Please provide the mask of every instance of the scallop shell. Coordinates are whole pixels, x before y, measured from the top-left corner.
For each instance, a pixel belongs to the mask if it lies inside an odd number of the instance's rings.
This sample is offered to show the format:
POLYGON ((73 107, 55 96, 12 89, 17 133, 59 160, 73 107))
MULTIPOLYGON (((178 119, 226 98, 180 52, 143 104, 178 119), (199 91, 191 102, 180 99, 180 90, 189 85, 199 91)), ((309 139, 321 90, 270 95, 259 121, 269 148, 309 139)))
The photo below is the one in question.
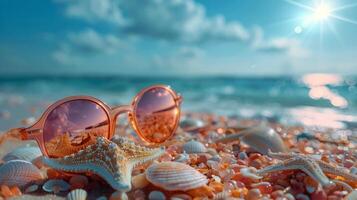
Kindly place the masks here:
POLYGON ((176 162, 161 162, 163 163, 154 164, 149 167, 146 171, 146 176, 148 181, 157 186, 169 191, 185 191, 196 188, 206 185, 208 181, 207 178, 195 169, 188 165, 182 163, 176 162))
POLYGON ((203 153, 207 152, 207 148, 201 143, 197 141, 193 140, 192 140, 188 142, 183 145, 183 151, 184 151, 189 154, 199 153, 203 153))
POLYGON ((0 167, 0 185, 15 186, 22 187, 29 184, 30 183, 36 182, 42 180, 44 178, 41 172, 36 166, 31 163, 27 161, 19 160, 13 160, 7 162, 0 167))
POLYGON ((21 147, 14 150, 5 155, 2 160, 6 162, 12 160, 23 160, 31 162, 36 158, 42 155, 42 154, 39 148, 38 147, 34 147, 24 146, 26 147, 21 147))
POLYGON ((82 189, 77 189, 73 190, 69 193, 68 194, 66 198, 68 200, 86 200, 88 195, 86 191, 82 189))
POLYGON ((65 181, 60 179, 50 179, 52 180, 48 180, 42 187, 43 190, 47 192, 52 193, 52 192, 56 193, 64 191, 68 191, 70 189, 70 185, 65 181))

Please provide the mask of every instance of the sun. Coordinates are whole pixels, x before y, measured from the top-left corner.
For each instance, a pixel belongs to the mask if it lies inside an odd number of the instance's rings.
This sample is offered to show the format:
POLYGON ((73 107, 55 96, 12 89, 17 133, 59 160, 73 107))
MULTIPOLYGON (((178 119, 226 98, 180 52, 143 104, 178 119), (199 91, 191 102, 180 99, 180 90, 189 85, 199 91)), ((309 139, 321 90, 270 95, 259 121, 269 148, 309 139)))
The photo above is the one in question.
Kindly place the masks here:
POLYGON ((325 3, 320 3, 319 6, 318 4, 314 10, 312 17, 315 21, 320 21, 325 20, 329 17, 331 13, 331 9, 329 5, 325 3))

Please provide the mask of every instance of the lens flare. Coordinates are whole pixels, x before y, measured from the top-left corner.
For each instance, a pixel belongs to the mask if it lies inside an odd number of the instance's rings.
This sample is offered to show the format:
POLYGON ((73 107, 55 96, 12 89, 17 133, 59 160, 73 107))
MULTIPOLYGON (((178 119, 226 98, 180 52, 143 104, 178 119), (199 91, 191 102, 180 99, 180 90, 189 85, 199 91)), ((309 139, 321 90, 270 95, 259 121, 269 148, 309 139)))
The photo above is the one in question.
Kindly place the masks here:
POLYGON ((331 9, 329 5, 324 3, 319 4, 314 10, 313 17, 313 19, 317 21, 321 21, 326 19, 330 16, 331 12, 331 9))

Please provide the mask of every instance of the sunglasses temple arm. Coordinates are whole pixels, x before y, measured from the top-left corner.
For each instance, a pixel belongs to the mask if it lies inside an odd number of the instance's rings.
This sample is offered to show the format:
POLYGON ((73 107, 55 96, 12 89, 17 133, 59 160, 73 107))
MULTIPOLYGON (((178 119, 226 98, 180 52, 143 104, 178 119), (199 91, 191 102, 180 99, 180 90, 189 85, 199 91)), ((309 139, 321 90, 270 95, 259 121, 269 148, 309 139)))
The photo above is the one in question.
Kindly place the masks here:
POLYGON ((26 129, 27 128, 13 128, 8 131, 2 136, 0 140, 3 138, 5 139, 8 138, 14 138, 23 140, 27 140, 28 138, 28 133, 26 129))

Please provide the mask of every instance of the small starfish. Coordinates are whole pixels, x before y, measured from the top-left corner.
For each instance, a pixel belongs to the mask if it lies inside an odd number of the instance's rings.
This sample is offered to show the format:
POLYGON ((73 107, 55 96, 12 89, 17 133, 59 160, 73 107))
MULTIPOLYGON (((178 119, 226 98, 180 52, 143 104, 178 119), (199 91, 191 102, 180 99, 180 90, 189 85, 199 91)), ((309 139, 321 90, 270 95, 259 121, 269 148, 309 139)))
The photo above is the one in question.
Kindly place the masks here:
POLYGON ((275 158, 280 160, 284 160, 284 161, 264 168, 256 171, 257 174, 263 174, 283 170, 287 170, 298 169, 304 171, 308 175, 318 182, 323 186, 331 186, 335 184, 330 181, 324 173, 343 177, 350 182, 357 182, 357 175, 349 173, 347 169, 342 167, 332 165, 321 160, 316 159, 310 156, 301 154, 293 153, 274 153, 269 150, 268 154, 270 157, 275 158))
POLYGON ((131 190, 131 173, 133 168, 138 165, 149 161, 161 156, 164 152, 164 148, 158 148, 152 149, 137 145, 127 139, 118 137, 111 141, 103 137, 98 137, 95 143, 78 152, 62 158, 53 159, 44 157, 43 160, 46 165, 55 169, 71 172, 91 172, 97 174, 110 184, 114 189, 125 192, 131 190))

